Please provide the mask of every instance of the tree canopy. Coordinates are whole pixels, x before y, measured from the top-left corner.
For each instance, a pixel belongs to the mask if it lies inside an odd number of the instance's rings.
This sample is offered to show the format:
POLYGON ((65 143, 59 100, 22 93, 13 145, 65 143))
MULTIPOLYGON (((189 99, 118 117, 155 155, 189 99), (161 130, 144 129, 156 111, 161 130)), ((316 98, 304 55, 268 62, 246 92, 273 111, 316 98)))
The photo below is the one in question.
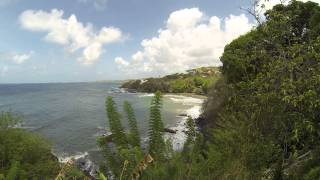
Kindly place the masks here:
POLYGON ((4 179, 14 180, 15 179, 53 179, 58 173, 60 167, 57 158, 52 155, 51 151, 51 147, 46 140, 37 135, 32 134, 22 129, 14 128, 15 124, 16 126, 18 122, 21 122, 20 118, 10 113, 2 112, 0 115, 0 173, 4 179))

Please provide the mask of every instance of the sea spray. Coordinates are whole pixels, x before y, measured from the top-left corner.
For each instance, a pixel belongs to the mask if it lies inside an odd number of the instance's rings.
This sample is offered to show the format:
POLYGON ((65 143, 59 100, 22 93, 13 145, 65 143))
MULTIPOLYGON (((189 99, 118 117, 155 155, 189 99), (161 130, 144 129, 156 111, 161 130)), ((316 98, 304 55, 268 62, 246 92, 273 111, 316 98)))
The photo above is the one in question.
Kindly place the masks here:
POLYGON ((170 127, 170 129, 172 129, 176 131, 177 132, 173 134, 171 133, 165 133, 164 137, 167 141, 169 138, 172 143, 173 149, 173 150, 178 151, 182 149, 187 138, 187 136, 185 132, 187 128, 186 123, 188 118, 187 116, 189 116, 195 119, 199 117, 201 113, 201 106, 204 100, 191 97, 187 97, 178 95, 167 95, 171 97, 170 99, 175 102, 177 103, 181 103, 185 105, 187 104, 189 105, 193 105, 192 107, 186 110, 181 114, 185 114, 186 116, 178 116, 176 117, 181 119, 180 120, 174 127, 170 127))
POLYGON ((59 156, 58 157, 59 162, 64 164, 68 162, 73 161, 75 166, 77 167, 83 172, 92 177, 97 177, 99 169, 99 167, 94 163, 90 160, 88 151, 83 153, 80 152, 70 156, 65 155, 59 156))

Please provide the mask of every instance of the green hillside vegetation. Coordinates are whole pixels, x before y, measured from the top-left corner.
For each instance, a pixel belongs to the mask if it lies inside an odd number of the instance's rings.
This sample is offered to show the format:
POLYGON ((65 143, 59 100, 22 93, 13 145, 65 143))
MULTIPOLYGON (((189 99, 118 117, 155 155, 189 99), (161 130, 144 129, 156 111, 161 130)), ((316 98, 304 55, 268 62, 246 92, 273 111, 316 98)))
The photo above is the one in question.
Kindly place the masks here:
MULTIPOLYGON (((266 12, 266 21, 247 34, 235 40, 227 46, 221 59, 223 63, 222 76, 208 93, 208 99, 203 108, 204 112, 198 123, 201 127, 201 133, 196 133, 189 127, 187 131, 188 140, 181 152, 165 151, 171 148, 161 148, 155 153, 158 157, 141 172, 141 179, 235 179, 248 180, 252 179, 297 180, 316 180, 320 179, 320 82, 320 8, 317 3, 293 1, 288 5, 278 5, 266 12)), ((124 164, 130 164, 130 160, 123 160, 124 164)), ((115 169, 121 170, 125 167, 121 165, 115 169)), ((188 126, 193 124, 188 120, 188 126)))
POLYGON ((13 128, 17 123, 21 122, 20 118, 16 117, 9 113, 0 113, 0 179, 12 180, 19 179, 54 179, 59 170, 59 163, 56 157, 53 156, 51 152, 51 146, 42 138, 38 136, 24 130, 23 129, 13 128))
POLYGON ((170 75, 165 76, 160 78, 149 78, 142 80, 132 80, 125 83, 120 87, 130 90, 133 90, 138 92, 142 92, 153 93, 157 91, 160 91, 164 93, 193 93, 201 95, 207 94, 209 89, 217 82, 221 75, 219 68, 215 67, 201 67, 203 68, 192 69, 185 72, 187 73, 178 73, 170 75))
POLYGON ((170 151, 163 138, 163 132, 164 126, 161 117, 161 113, 162 99, 161 94, 157 92, 151 102, 150 110, 149 131, 148 150, 144 152, 140 144, 141 139, 138 132, 138 128, 134 112, 130 103, 125 101, 124 105, 124 109, 126 113, 126 118, 129 123, 129 133, 126 133, 122 125, 123 118, 118 112, 116 105, 111 96, 106 99, 106 109, 110 130, 112 133, 112 138, 110 141, 110 137, 102 137, 98 139, 98 143, 106 159, 101 167, 104 173, 120 179, 124 179, 139 178, 141 175, 141 170, 140 166, 147 166, 155 159, 157 163, 164 162, 170 155, 170 151), (149 160, 144 160, 149 157, 149 160))
MULTIPOLYGON (((112 136, 98 138, 98 143, 104 156, 102 160, 100 179, 153 179, 162 180, 173 179, 178 180, 193 179, 210 180, 214 179, 221 180, 237 179, 242 180, 320 180, 320 20, 320 7, 317 3, 309 2, 292 1, 289 5, 278 5, 266 12, 266 20, 250 32, 233 41, 227 45, 221 58, 223 65, 220 77, 215 79, 212 87, 207 89, 208 99, 203 107, 203 114, 196 122, 200 126, 200 131, 196 130, 195 123, 190 117, 187 121, 186 127, 187 140, 182 150, 177 152, 173 151, 171 143, 163 138, 163 125, 161 113, 162 103, 161 93, 157 92, 151 100, 148 137, 147 143, 143 144, 140 137, 137 121, 135 117, 134 109, 128 101, 124 103, 124 115, 120 114, 112 97, 106 98, 106 111, 112 136), (127 131, 122 124, 124 119, 128 121, 129 128, 127 131)), ((7 113, 0 115, 0 179, 52 179, 58 170, 57 163, 50 154, 50 147, 40 138, 20 129, 11 128, 20 121, 7 113)), ((178 74, 171 76, 166 76, 167 80, 161 80, 164 84, 156 88, 152 89, 150 80, 150 91, 163 90, 165 81, 169 82, 168 86, 179 86, 178 80, 186 82, 187 78, 194 83, 194 76, 190 74, 178 74)), ((132 81, 138 83, 132 87, 141 87, 141 81, 132 81)))
POLYGON ((210 147, 208 152, 210 163, 209 168, 216 179, 231 179, 236 177, 240 179, 320 179, 319 143, 320 130, 319 125, 320 109, 320 8, 318 4, 311 2, 305 3, 293 0, 289 6, 278 5, 266 13, 266 21, 251 32, 235 40, 225 48, 224 53, 221 59, 223 63, 222 73, 224 78, 219 82, 219 86, 210 93, 210 99, 205 107, 204 119, 214 128, 209 130, 212 135, 210 147))
POLYGON ((31 179, 35 180, 50 179, 64 180, 75 179, 87 179, 89 178, 73 164, 66 166, 60 163, 57 158, 52 153, 52 148, 48 141, 38 135, 29 132, 23 129, 15 127, 22 123, 22 119, 18 116, 7 112, 1 112, 0 115, 0 180, 18 180, 31 179))
POLYGON ((119 113, 111 96, 106 99, 106 110, 110 127, 112 134, 110 140, 110 136, 98 138, 98 143, 104 155, 105 159, 100 169, 102 177, 112 177, 116 179, 171 179, 171 173, 178 173, 180 178, 184 177, 182 169, 176 169, 178 164, 182 166, 185 163, 200 160, 199 156, 202 139, 198 138, 194 121, 190 116, 187 121, 187 128, 186 132, 188 137, 184 148, 181 153, 173 151, 172 145, 169 140, 165 141, 163 134, 163 129, 164 127, 161 116, 162 96, 159 90, 151 100, 150 111, 148 141, 145 148, 141 147, 140 142, 141 141, 139 134, 136 132, 138 127, 135 118, 134 112, 129 102, 124 102, 124 107, 126 114, 126 119, 129 123, 129 132, 125 131, 122 125, 123 118, 119 113))

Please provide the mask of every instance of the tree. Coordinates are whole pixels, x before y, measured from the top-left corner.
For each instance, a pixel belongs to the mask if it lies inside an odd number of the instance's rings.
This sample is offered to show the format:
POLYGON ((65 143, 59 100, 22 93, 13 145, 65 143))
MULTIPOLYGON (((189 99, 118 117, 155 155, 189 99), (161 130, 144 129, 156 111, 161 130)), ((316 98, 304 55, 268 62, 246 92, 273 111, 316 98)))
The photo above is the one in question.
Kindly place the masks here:
POLYGON ((196 128, 195 128, 196 126, 194 120, 189 116, 186 122, 187 132, 186 130, 187 138, 187 139, 184 145, 183 153, 184 152, 190 152, 191 148, 192 149, 196 139, 196 128))
POLYGON ((20 117, 16 116, 15 117, 12 113, 8 112, 1 112, 0 115, 0 130, 4 130, 7 129, 12 128, 16 125, 17 125, 22 122, 20 117))
POLYGON ((140 137, 137 125, 137 122, 135 116, 134 111, 131 105, 128 101, 125 101, 124 104, 124 110, 126 113, 129 124, 130 132, 128 139, 129 137, 129 141, 133 147, 134 146, 140 147, 140 137))
MULTIPOLYGON (((182 153, 178 152, 167 155, 162 134, 163 124, 161 120, 161 96, 158 92, 152 100, 150 111, 149 142, 149 152, 155 159, 155 163, 143 172, 142 179, 294 179, 319 179, 320 173, 319 147, 320 129, 319 119, 320 115, 320 12, 320 7, 316 3, 292 1, 289 5, 276 5, 273 9, 266 12, 266 20, 253 30, 230 43, 226 48, 221 59, 223 63, 222 71, 224 75, 210 91, 203 116, 207 122, 200 122, 205 135, 194 133, 192 120, 188 119, 188 139, 182 153)), ((184 83, 188 81, 177 81, 176 89, 187 89, 184 83)), ((182 78, 187 78, 188 75, 178 75, 182 78)), ((193 71, 189 73, 199 73, 193 71)))
POLYGON ((128 147, 127 142, 126 133, 125 135, 124 129, 121 123, 121 116, 118 112, 114 101, 113 101, 112 97, 107 97, 106 102, 106 106, 107 116, 109 120, 110 132, 111 130, 112 135, 112 139, 119 149, 126 148, 128 147))
POLYGON ((19 163, 20 162, 15 162, 17 161, 13 162, 10 168, 6 177, 7 180, 13 180, 18 179, 19 163))
POLYGON ((142 151, 140 147, 140 142, 138 129, 132 106, 127 102, 124 103, 124 109, 127 115, 128 120, 130 128, 129 135, 126 134, 122 126, 121 121, 121 116, 116 109, 116 105, 111 96, 106 99, 106 110, 109 122, 110 128, 112 134, 108 136, 99 138, 98 143, 106 159, 106 163, 101 166, 101 170, 105 170, 110 177, 114 177, 122 179, 130 179, 137 165, 141 160, 144 156, 142 151))
POLYGON ((160 92, 156 92, 151 102, 150 112, 149 129, 149 153, 155 158, 161 160, 163 160, 164 156, 165 143, 163 137, 163 132, 164 126, 161 117, 161 116, 162 96, 160 92))
POLYGON ((14 115, 5 111, 0 114, 0 162, 1 164, 0 169, 0 173, 7 178, 4 179, 53 179, 58 174, 59 168, 59 163, 57 158, 52 155, 51 151, 51 147, 48 142, 39 136, 18 128, 11 128, 16 126, 18 122, 21 122, 21 119, 14 115))
MULTIPOLYGON (((292 1, 288 6, 278 5, 266 12, 266 21, 247 34, 235 40, 227 46, 221 59, 223 63, 223 74, 227 83, 225 92, 231 92, 222 104, 219 115, 214 117, 215 128, 212 133, 213 143, 210 147, 209 159, 215 163, 211 164, 216 178, 237 177, 248 179, 266 176, 288 178, 292 172, 291 167, 308 151, 314 152, 319 143, 314 140, 319 138, 319 126, 320 108, 319 104, 320 92, 318 86, 320 82, 318 77, 320 73, 320 53, 319 44, 320 8, 316 3, 292 1)), ((302 178, 301 173, 298 178, 302 178)))

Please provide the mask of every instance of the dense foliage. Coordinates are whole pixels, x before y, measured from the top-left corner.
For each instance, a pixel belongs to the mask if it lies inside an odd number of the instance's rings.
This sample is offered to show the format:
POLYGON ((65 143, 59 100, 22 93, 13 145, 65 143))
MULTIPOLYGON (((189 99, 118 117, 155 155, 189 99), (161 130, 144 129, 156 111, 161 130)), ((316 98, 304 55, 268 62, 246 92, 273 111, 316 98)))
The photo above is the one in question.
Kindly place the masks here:
MULTIPOLYGON (((260 179, 303 179, 307 180, 320 179, 320 121, 320 8, 317 3, 293 1, 288 5, 278 5, 266 12, 266 21, 247 34, 235 40, 227 46, 221 59, 223 63, 222 72, 222 77, 208 93, 208 100, 205 104, 203 116, 200 122, 205 138, 191 129, 186 133, 190 136, 182 152, 173 153, 166 161, 157 161, 145 170, 142 179, 260 179)), ((193 124, 188 120, 189 125, 193 124)))
POLYGON ((157 91, 160 91, 164 93, 194 93, 202 95, 207 94, 209 89, 214 85, 219 78, 220 78, 221 74, 218 68, 214 67, 203 67, 200 68, 189 70, 185 73, 178 73, 170 75, 165 76, 161 78, 149 78, 142 80, 132 80, 127 82, 122 85, 122 89, 123 88, 140 92, 144 92, 153 93, 157 91))
POLYGON ((143 150, 140 144, 141 139, 139 135, 138 128, 133 109, 129 102, 124 102, 124 111, 125 111, 129 126, 129 133, 125 132, 121 122, 122 117, 119 113, 112 97, 108 97, 106 101, 106 109, 108 120, 109 121, 111 134, 107 136, 98 139, 98 143, 102 150, 106 160, 102 166, 102 173, 109 175, 111 177, 116 177, 120 179, 124 179, 137 178, 141 176, 141 168, 145 167, 155 159, 159 163, 164 161, 168 158, 171 151, 169 151, 163 137, 164 126, 161 117, 161 111, 162 97, 159 91, 157 92, 151 102, 150 110, 149 133, 149 141, 147 150, 143 150))
MULTIPOLYGON (((171 144, 163 139, 163 125, 161 117, 161 109, 162 101, 160 93, 156 93, 151 103, 150 114, 148 145, 141 144, 137 123, 133 109, 128 101, 124 103, 124 109, 129 126, 127 133, 122 125, 123 117, 119 114, 115 103, 110 96, 106 101, 106 109, 110 127, 111 135, 99 138, 98 142, 106 159, 101 167, 101 180, 111 176, 115 179, 243 179, 272 179, 315 180, 320 179, 320 48, 320 6, 312 2, 293 1, 288 5, 278 5, 266 12, 266 20, 250 32, 235 40, 226 46, 221 60, 223 64, 221 77, 213 76, 204 77, 195 75, 197 71, 192 70, 187 74, 177 74, 158 79, 149 79, 145 82, 137 81, 132 81, 124 85, 124 87, 147 92, 153 92, 159 90, 163 92, 196 92, 197 87, 201 89, 202 93, 208 93, 208 99, 204 106, 204 112, 198 122, 200 126, 201 134, 196 130, 194 122, 190 117, 187 121, 187 140, 183 149, 179 152, 172 151, 171 144), (203 82, 209 79, 216 84, 211 88, 203 82)), ((50 148, 43 140, 20 129, 10 128, 20 121, 8 114, 1 114, 0 119, 0 177, 10 179, 24 178, 53 177, 57 170, 57 166, 50 153, 50 148)))
POLYGON ((129 141, 133 147, 134 146, 140 147, 140 136, 139 131, 137 126, 137 122, 135 116, 134 111, 131 105, 128 101, 125 101, 123 107, 124 105, 124 111, 126 112, 128 121, 129 123, 130 132, 129 132, 128 137, 129 141))
MULTIPOLYGON (((101 169, 101 175, 104 176, 104 174, 117 179, 171 179, 172 174, 167 172, 172 172, 180 178, 187 178, 195 172, 188 172, 192 167, 193 163, 200 163, 203 158, 201 154, 201 149, 203 142, 202 136, 197 133, 194 120, 190 117, 188 119, 186 125, 187 140, 184 148, 181 153, 173 151, 171 141, 165 141, 163 135, 164 126, 162 120, 161 115, 162 97, 160 92, 156 92, 151 102, 150 111, 149 130, 148 143, 141 149, 139 133, 134 132, 137 130, 137 126, 133 109, 128 101, 124 103, 124 107, 129 123, 130 128, 129 132, 124 135, 122 131, 115 132, 110 125, 111 135, 99 138, 98 142, 103 152, 106 159, 105 163, 101 169), (119 136, 126 139, 127 144, 123 145, 118 141, 124 142, 119 136), (190 165, 186 169, 178 168, 190 163, 190 165), (137 138, 139 139, 139 143, 136 142, 137 138)), ((108 96, 106 103, 106 108, 109 124, 118 123, 120 122, 119 126, 122 126, 120 121, 121 117, 112 98, 108 96)))
POLYGON ((292 1, 289 6, 278 5, 266 13, 266 21, 251 32, 235 40, 227 46, 221 59, 223 63, 223 72, 224 80, 220 82, 221 89, 215 88, 209 96, 221 97, 219 99, 209 100, 205 109, 204 117, 213 127, 210 147, 208 151, 210 163, 210 167, 213 177, 220 179, 238 178, 243 179, 259 179, 263 178, 284 179, 319 179, 320 175, 319 146, 320 131, 319 127, 320 109, 320 48, 320 8, 316 3, 292 1), (211 112, 217 110, 221 111, 219 113, 211 112), (217 100, 221 102, 212 102, 217 100))
POLYGON ((10 180, 21 179, 53 179, 58 174, 59 168, 59 163, 57 159, 51 154, 51 148, 49 144, 42 138, 36 135, 30 133, 22 129, 14 128, 15 125, 20 122, 20 119, 13 115, 9 113, 0 113, 0 179, 6 179, 10 180))

